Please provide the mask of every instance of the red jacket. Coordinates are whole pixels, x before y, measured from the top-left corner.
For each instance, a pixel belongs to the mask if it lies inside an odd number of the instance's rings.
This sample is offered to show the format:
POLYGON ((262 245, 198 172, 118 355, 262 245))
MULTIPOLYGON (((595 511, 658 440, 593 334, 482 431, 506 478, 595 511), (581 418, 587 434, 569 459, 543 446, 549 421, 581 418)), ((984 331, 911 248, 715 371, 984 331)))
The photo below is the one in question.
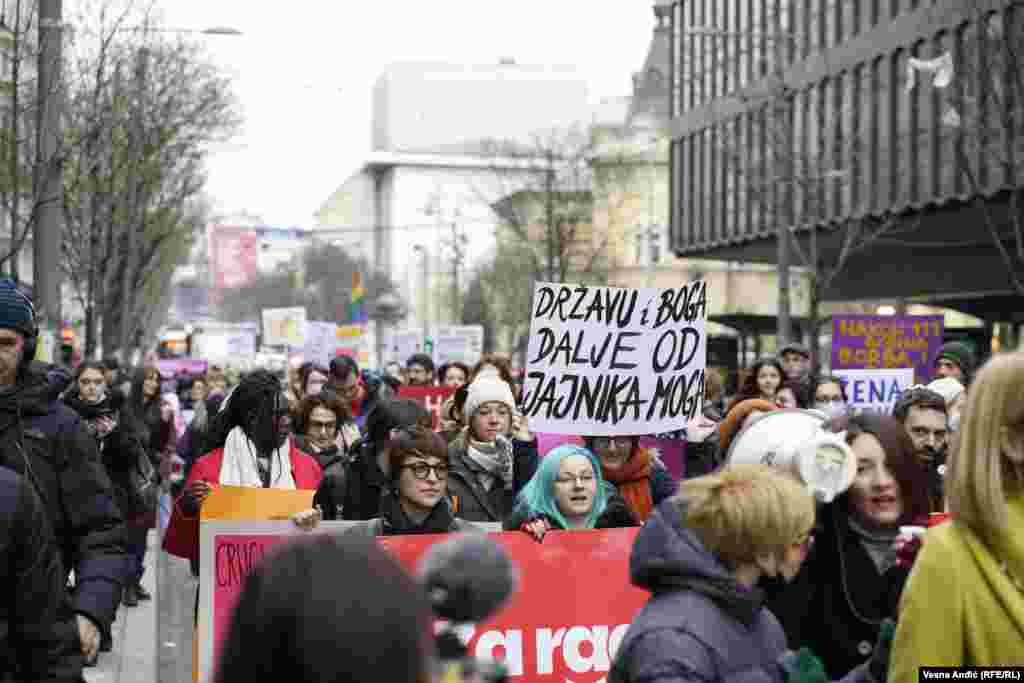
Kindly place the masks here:
MULTIPOLYGON (((198 559, 199 539, 199 516, 189 516, 181 506, 181 496, 175 502, 164 543, 164 549, 169 553, 189 559, 198 559)), ((290 438, 289 443, 289 456, 292 467, 292 474, 297 490, 317 490, 323 475, 321 468, 314 458, 298 449, 290 438)), ((191 470, 183 490, 188 490, 193 481, 205 481, 217 486, 223 459, 223 448, 208 453, 197 460, 191 470)))

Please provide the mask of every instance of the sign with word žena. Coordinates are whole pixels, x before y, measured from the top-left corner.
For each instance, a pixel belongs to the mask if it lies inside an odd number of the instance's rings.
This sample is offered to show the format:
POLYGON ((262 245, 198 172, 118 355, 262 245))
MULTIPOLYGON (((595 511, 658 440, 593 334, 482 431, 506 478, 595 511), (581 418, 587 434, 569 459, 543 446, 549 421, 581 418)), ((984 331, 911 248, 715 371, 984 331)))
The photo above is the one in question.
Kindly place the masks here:
POLYGON ((834 374, 842 380, 846 394, 848 407, 855 412, 863 411, 887 415, 891 415, 893 407, 903 392, 914 384, 914 370, 909 367, 899 369, 863 370, 834 370, 834 374))
POLYGON ((522 408, 532 431, 560 434, 603 435, 638 435, 676 431, 700 413, 703 398, 706 349, 707 284, 701 280, 670 289, 643 288, 636 289, 549 283, 538 283, 535 289, 522 408))
MULTIPOLYGON (((637 528, 598 530, 549 532, 542 545, 523 532, 490 533, 490 537, 504 547, 520 570, 519 588, 504 608, 484 622, 474 625, 468 643, 470 655, 485 659, 502 658, 512 683, 598 683, 605 680, 616 652, 633 618, 649 597, 646 592, 630 585, 629 558, 637 528), (565 567, 573 566, 572 581, 566 581, 565 567), (594 601, 595 590, 602 598, 594 601)), ((200 596, 200 681, 212 681, 214 663, 230 626, 232 612, 248 575, 273 547, 303 535, 289 522, 204 522, 201 533, 200 596)), ((446 541, 448 535, 382 536, 377 541, 413 574, 421 558, 434 543, 446 541)), ((340 533, 353 522, 323 522, 313 533, 340 533)))
POLYGON ((849 315, 833 317, 831 368, 835 370, 913 368, 917 383, 927 383, 932 378, 932 365, 943 342, 944 316, 871 316, 849 315))

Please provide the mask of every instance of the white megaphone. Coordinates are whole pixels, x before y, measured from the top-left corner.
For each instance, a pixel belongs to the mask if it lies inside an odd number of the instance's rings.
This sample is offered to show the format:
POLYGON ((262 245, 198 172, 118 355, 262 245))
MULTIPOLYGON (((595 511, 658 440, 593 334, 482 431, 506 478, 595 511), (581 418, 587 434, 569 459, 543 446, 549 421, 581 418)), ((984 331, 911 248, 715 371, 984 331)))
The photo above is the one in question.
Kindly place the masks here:
POLYGON ((764 464, 787 468, 796 472, 817 500, 828 504, 851 486, 856 475, 856 457, 845 441, 845 433, 833 433, 824 428, 829 419, 822 413, 813 410, 785 409, 765 414, 744 428, 732 441, 726 459, 728 464, 764 464))

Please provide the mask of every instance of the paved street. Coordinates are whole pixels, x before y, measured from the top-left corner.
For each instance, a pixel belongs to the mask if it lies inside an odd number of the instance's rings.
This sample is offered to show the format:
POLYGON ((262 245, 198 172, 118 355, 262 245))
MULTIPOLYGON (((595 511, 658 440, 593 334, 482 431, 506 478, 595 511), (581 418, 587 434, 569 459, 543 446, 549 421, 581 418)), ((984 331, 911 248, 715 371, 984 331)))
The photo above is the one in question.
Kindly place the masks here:
POLYGON ((158 536, 156 531, 150 533, 143 585, 155 596, 152 602, 141 602, 137 608, 120 607, 113 631, 114 647, 112 652, 101 654, 97 667, 84 670, 88 683, 188 683, 191 679, 191 625, 193 614, 196 584, 190 573, 188 562, 160 553, 158 536))

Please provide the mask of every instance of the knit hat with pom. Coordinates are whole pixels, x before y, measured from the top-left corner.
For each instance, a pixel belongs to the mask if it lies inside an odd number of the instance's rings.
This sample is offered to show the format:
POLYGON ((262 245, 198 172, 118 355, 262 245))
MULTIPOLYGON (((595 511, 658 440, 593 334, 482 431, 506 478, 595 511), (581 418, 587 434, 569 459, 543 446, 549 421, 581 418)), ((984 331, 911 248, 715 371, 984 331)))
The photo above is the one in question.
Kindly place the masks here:
POLYGON ((476 378, 469 387, 463 413, 467 419, 472 418, 485 403, 492 402, 499 402, 505 404, 511 413, 515 411, 515 400, 511 388, 508 383, 495 376, 486 375, 476 378))

